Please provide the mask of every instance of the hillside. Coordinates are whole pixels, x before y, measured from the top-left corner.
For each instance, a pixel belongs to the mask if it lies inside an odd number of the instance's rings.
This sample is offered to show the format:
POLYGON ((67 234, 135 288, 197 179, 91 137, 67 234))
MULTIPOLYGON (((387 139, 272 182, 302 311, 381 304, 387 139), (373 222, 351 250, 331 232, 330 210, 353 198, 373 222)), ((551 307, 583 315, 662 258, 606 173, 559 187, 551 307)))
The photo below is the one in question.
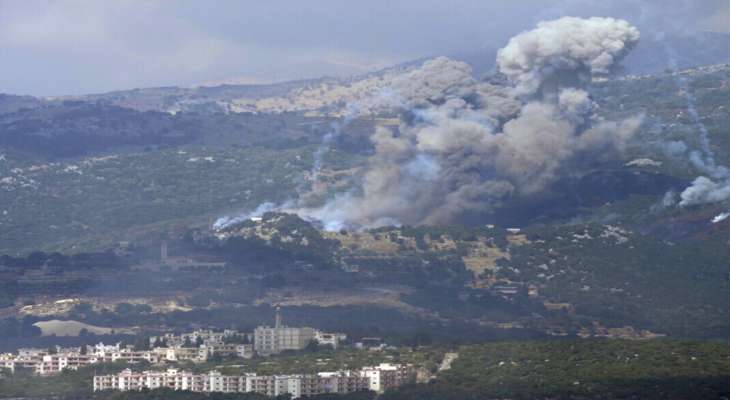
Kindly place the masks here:
MULTIPOLYGON (((66 243, 72 242, 84 229, 100 233, 107 226, 149 226, 160 221, 162 215, 186 215, 187 220, 208 221, 218 214, 254 208, 260 201, 279 202, 308 187, 297 187, 312 166, 312 158, 326 133, 331 131, 331 119, 293 114, 206 114, 141 112, 100 103, 68 102, 18 111, 0 116, 0 140, 3 158, 0 164, 3 204, 8 205, 0 221, 10 231, 22 230, 24 238, 41 237, 52 224, 68 232, 66 243), (143 213, 132 221, 119 222, 131 210, 122 205, 118 214, 91 223, 76 213, 50 211, 65 206, 55 200, 62 192, 84 193, 83 210, 103 210, 130 190, 142 191, 168 211, 151 219, 143 213), (164 201, 166 185, 184 188, 189 184, 189 188, 175 191, 170 200, 183 204, 196 204, 194 209, 172 206, 164 201), (36 227, 30 219, 37 212, 56 213, 54 223, 36 227), (270 186, 253 180, 259 167, 266 168, 267 179, 272 179, 270 186), (290 175, 275 173, 267 163, 288 165, 290 175), (149 182, 132 188, 114 176, 136 183, 149 182), (248 157, 254 154, 267 161, 251 163, 248 157), (240 193, 250 191, 249 200, 241 199, 240 193), (94 193, 108 193, 107 197, 85 196, 94 193), (106 163, 114 166, 114 171, 101 167, 106 163), (274 151, 287 149, 275 158, 274 151)), ((657 201, 669 190, 680 191, 701 172, 690 161, 689 150, 701 147, 695 124, 687 110, 687 94, 678 80, 687 79, 709 137, 710 148, 719 164, 730 163, 730 143, 724 99, 730 98, 730 89, 727 84, 730 68, 719 66, 670 74, 596 82, 592 90, 602 115, 609 117, 645 114, 643 128, 628 150, 627 166, 595 160, 593 169, 561 180, 534 198, 506 204, 490 215, 479 216, 479 220, 504 226, 525 225, 536 222, 564 221, 577 216, 607 215, 600 207, 609 202, 625 202, 633 195, 644 196, 644 202, 657 201), (678 153, 669 147, 685 148, 684 153, 678 153)), ((316 191, 346 190, 363 159, 372 149, 367 137, 378 120, 359 119, 343 127, 343 133, 335 138, 324 168, 347 173, 335 173, 317 183, 316 191)), ((48 247, 51 243, 23 239, 29 245, 21 249, 5 243, 0 248, 9 253, 48 247)), ((618 215, 633 209, 630 200, 618 215)))
POLYGON ((388 400, 423 399, 493 399, 504 398, 523 399, 546 398, 577 399, 635 399, 723 398, 727 396, 728 345, 724 343, 701 343, 662 341, 648 342, 604 341, 558 341, 534 343, 499 343, 462 347, 451 369, 440 374, 436 381, 428 385, 416 385, 387 393, 383 398, 388 400))
MULTIPOLYGON (((692 150, 708 151, 719 165, 730 163, 726 101, 730 96, 730 67, 718 65, 646 76, 629 76, 592 82, 590 92, 599 107, 596 118, 612 119, 644 114, 641 128, 621 159, 596 157, 534 195, 498 204, 488 212, 463 216, 460 226, 385 227, 373 230, 328 232, 319 223, 276 212, 264 215, 259 223, 242 216, 233 226, 215 230, 210 228, 219 217, 245 215, 265 203, 294 206, 299 202, 317 206, 338 193, 350 193, 374 149, 367 137, 378 126, 398 127, 393 115, 365 115, 347 122, 324 115, 344 110, 344 100, 359 99, 387 82, 377 75, 346 85, 329 83, 312 91, 296 89, 288 112, 156 112, 122 107, 106 100, 36 102, 4 97, 7 111, 0 116, 0 229, 0 253, 32 257, 6 263, 5 305, 51 296, 82 296, 97 304, 95 313, 61 311, 91 325, 190 324, 204 312, 209 323, 218 325, 247 324, 263 320, 270 304, 282 304, 296 309, 295 318, 320 318, 333 328, 363 333, 366 325, 384 316, 395 322, 387 334, 402 341, 426 326, 438 340, 482 337, 564 335, 646 338, 662 335, 700 338, 730 336, 726 306, 728 274, 727 221, 711 222, 730 207, 726 202, 686 207, 664 204, 668 193, 679 193, 704 171, 693 159, 692 150), (64 267, 57 255, 33 252, 40 250, 67 253, 108 251, 97 268, 64 267), (159 244, 167 240, 184 267, 171 277, 149 278, 148 272, 173 267, 159 265, 159 244), (132 317, 107 311, 124 301, 151 302, 155 313, 132 317), (334 321, 327 313, 346 315, 354 309, 371 313, 362 323, 346 318, 334 321), (235 307, 247 307, 253 317, 241 319, 230 314, 235 307), (225 267, 212 274, 196 263, 225 267), (309 95, 328 100, 324 103, 308 103, 309 95), (701 134, 700 125, 707 128, 707 142, 701 134), (156 300, 144 299, 145 293, 155 293, 156 300)), ((283 94, 262 87, 262 96, 283 94)), ((403 71, 389 71, 392 80, 403 71)))

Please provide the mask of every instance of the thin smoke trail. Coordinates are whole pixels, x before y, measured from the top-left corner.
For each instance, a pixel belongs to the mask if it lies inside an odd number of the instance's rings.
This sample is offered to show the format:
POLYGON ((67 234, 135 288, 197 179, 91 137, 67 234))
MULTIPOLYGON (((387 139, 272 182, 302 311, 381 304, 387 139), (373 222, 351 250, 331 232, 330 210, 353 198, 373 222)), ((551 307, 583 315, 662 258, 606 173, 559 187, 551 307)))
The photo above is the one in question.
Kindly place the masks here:
MULTIPOLYGON (((686 102, 687 110, 693 125, 698 133, 700 151, 692 151, 689 155, 690 162, 707 176, 698 176, 680 195, 679 207, 722 202, 730 199, 730 170, 724 166, 717 164, 710 145, 709 132, 701 119, 697 106, 697 100, 691 89, 687 79, 678 69, 676 51, 664 40, 663 47, 669 59, 669 65, 686 102)), ((716 223, 728 218, 721 213, 711 222, 716 223)))
MULTIPOLYGON (((315 185, 317 182, 324 163, 324 157, 329 152, 332 147, 332 143, 341 135, 343 128, 350 124, 355 117, 359 114, 359 109, 354 106, 349 106, 345 115, 341 120, 333 122, 330 126, 330 130, 323 136, 320 144, 313 154, 313 162, 311 170, 310 168, 311 185, 315 185)), ((295 201, 290 199, 280 204, 276 204, 268 201, 261 204, 253 210, 234 216, 225 216, 217 219, 213 225, 213 229, 220 230, 248 220, 254 217, 259 217, 267 212, 286 210, 290 208, 298 208, 302 206, 301 201, 301 196, 295 201)), ((305 189, 305 182, 297 187, 296 191, 301 194, 305 189)))
POLYGON ((320 145, 315 152, 313 158, 313 166, 310 172, 313 183, 316 183, 322 168, 324 156, 330 151, 332 143, 335 139, 339 137, 341 133, 342 125, 340 121, 335 121, 330 126, 330 131, 324 135, 320 144, 320 145))
POLYGON ((697 106, 697 100, 690 87, 687 79, 679 70, 677 60, 678 56, 676 52, 666 40, 662 41, 664 50, 668 57, 668 66, 672 73, 676 78, 676 82, 683 95, 686 102, 687 111, 691 119, 692 123, 699 133, 699 140, 700 148, 705 160, 692 159, 693 163, 701 169, 717 178, 727 176, 727 168, 717 166, 714 153, 711 148, 708 129, 702 121, 697 106))
POLYGON ((324 157, 330 150, 334 141, 341 136, 343 129, 347 127, 361 112, 360 107, 356 104, 348 104, 343 117, 339 120, 333 122, 330 126, 330 131, 323 136, 322 140, 313 157, 313 165, 310 173, 312 184, 316 184, 324 162, 324 157))

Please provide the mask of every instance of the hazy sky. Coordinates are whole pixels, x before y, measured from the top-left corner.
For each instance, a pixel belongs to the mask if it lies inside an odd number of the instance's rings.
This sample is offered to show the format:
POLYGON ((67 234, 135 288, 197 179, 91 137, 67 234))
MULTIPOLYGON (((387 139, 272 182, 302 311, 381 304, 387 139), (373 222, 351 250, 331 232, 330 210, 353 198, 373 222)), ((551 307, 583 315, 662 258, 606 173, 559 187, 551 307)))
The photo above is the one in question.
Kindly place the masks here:
POLYGON ((140 87, 175 85, 184 86, 234 80, 241 82, 268 82, 322 76, 360 73, 424 56, 478 51, 502 46, 509 37, 532 26, 538 21, 566 15, 623 17, 642 27, 642 33, 675 30, 690 32, 697 29, 721 31, 730 29, 730 0, 373 0, 55 0, 0 0, 0 92, 39 95, 77 94, 140 87))

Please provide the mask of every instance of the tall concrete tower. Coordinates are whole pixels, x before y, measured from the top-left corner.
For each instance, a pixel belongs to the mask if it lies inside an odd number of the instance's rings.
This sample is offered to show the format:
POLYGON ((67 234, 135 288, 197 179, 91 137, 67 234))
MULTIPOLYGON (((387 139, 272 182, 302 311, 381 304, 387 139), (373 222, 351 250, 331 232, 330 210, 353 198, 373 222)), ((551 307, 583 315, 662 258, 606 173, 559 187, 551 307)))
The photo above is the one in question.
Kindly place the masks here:
POLYGON ((275 328, 279 329, 282 325, 281 308, 280 306, 279 306, 276 307, 275 327, 275 328))

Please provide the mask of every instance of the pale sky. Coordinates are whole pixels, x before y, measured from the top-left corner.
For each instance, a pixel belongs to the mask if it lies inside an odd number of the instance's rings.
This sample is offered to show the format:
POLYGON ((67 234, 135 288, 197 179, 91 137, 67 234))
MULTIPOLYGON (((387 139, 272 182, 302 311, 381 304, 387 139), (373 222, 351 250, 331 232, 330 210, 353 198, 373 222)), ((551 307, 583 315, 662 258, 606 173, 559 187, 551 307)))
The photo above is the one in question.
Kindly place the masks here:
POLYGON ((186 86, 227 81, 253 83, 361 73, 421 57, 500 48, 509 37, 532 26, 539 21, 567 15, 622 17, 639 26, 642 32, 713 30, 730 30, 730 0, 342 0, 0 0, 0 93, 43 95, 81 94, 153 86, 186 86))

